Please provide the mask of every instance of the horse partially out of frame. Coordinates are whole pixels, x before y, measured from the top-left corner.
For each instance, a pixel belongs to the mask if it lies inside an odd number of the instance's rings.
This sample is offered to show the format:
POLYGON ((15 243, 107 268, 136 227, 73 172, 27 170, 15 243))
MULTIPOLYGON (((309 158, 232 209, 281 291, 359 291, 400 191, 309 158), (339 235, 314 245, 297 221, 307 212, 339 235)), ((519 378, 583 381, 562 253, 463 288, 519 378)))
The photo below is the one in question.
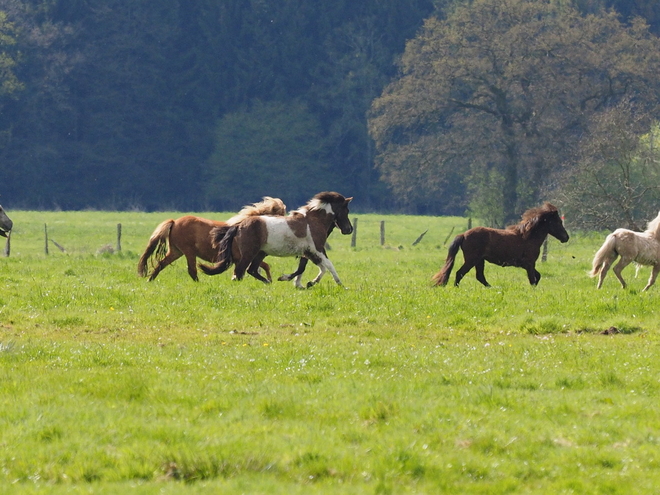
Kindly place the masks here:
POLYGON ((13 227, 13 223, 11 219, 7 215, 4 209, 0 205, 0 236, 4 237, 8 237, 13 227))
POLYGON ((607 236, 603 244, 595 255, 589 275, 593 277, 599 276, 597 288, 601 288, 606 275, 609 269, 619 256, 619 261, 612 269, 624 289, 627 285, 621 273, 626 266, 632 262, 642 265, 652 265, 652 272, 643 291, 648 290, 655 282, 660 269, 660 211, 657 217, 648 223, 646 231, 641 233, 621 228, 616 230, 607 236))
MULTIPOLYGON (((188 272, 191 278, 197 282, 198 278, 196 258, 200 258, 211 263, 215 262, 218 252, 212 244, 211 231, 217 227, 226 227, 239 222, 246 217, 258 215, 271 215, 282 216, 286 214, 286 207, 280 198, 264 197, 261 202, 246 206, 235 216, 231 218, 226 222, 211 220, 194 216, 186 216, 167 220, 158 225, 151 236, 146 249, 138 262, 138 274, 143 277, 149 276, 150 281, 154 280, 163 269, 182 256, 186 257, 188 272), (152 270, 149 274, 150 258, 154 255, 151 264, 152 270)), ((271 278, 269 266, 265 263, 261 265, 269 279, 271 278)))
MULTIPOLYGON (((271 282, 259 274, 257 268, 267 255, 282 257, 297 256, 310 260, 318 266, 320 270, 316 278, 307 284, 308 288, 319 282, 326 271, 330 271, 336 283, 342 285, 333 264, 327 256, 324 247, 330 230, 333 225, 338 227, 343 234, 351 234, 353 229, 348 216, 349 210, 348 206, 352 198, 346 198, 337 192, 323 192, 316 195, 304 206, 285 217, 255 216, 247 218, 228 228, 213 229, 212 234, 218 235, 214 241, 218 247, 218 261, 212 266, 200 264, 201 270, 210 275, 221 273, 228 269, 232 262, 236 262, 235 279, 241 280, 246 272, 262 282, 271 282), (237 249, 242 259, 234 260, 233 256, 237 249)), ((296 275, 296 286, 301 288, 300 275, 296 275)))
POLYGON ((565 229, 561 218, 556 207, 546 202, 543 206, 527 210, 523 215, 520 223, 504 229, 497 229, 482 227, 476 227, 456 236, 449 248, 448 255, 444 266, 433 278, 434 285, 447 285, 459 248, 462 249, 465 261, 456 274, 455 286, 458 286, 461 280, 471 268, 475 267, 477 280, 487 287, 490 286, 484 276, 485 261, 501 266, 511 266, 520 267, 526 270, 530 284, 537 285, 542 275, 534 267, 548 233, 563 243, 569 241, 569 236, 565 229))

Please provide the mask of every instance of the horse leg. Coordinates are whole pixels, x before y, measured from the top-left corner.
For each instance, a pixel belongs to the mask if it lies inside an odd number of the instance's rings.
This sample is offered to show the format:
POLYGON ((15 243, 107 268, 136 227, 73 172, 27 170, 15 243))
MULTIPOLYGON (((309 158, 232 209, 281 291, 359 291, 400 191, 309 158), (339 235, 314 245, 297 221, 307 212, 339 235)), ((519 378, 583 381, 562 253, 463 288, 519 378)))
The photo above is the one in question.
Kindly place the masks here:
POLYGON ((263 282, 267 284, 272 283, 268 279, 262 276, 259 272, 259 270, 261 263, 266 256, 266 252, 260 251, 256 257, 252 260, 246 272, 258 280, 263 282))
POLYGON ((307 264, 309 260, 305 257, 301 257, 299 261, 298 268, 293 273, 289 274, 285 274, 281 275, 278 279, 280 281, 289 281, 300 276, 304 273, 307 264))
POLYGON ((601 288, 606 275, 609 270, 611 266, 611 262, 607 261, 605 261, 601 266, 598 283, 597 285, 597 289, 601 288))
POLYGON ((186 253, 185 257, 187 262, 188 273, 194 281, 198 281, 198 273, 196 263, 196 258, 195 254, 190 253, 186 253))
POLYGON ((658 274, 660 271, 660 264, 657 264, 653 266, 652 272, 649 279, 647 284, 643 291, 645 291, 651 287, 655 282, 658 274))
POLYGON ((311 281, 310 280, 307 284, 307 288, 310 288, 317 284, 320 281, 327 270, 326 266, 322 263, 320 261, 317 265, 319 268, 319 272, 317 276, 311 281))
POLYGON ((269 264, 263 261, 261 261, 260 266, 261 270, 262 268, 265 274, 266 274, 266 277, 270 283, 272 280, 271 272, 269 264))
POLYGON ((526 267, 527 276, 528 274, 528 279, 530 283, 532 286, 536 286, 539 282, 541 277, 540 273, 536 270, 534 265, 533 265, 526 267))
POLYGON ((154 269, 148 280, 153 281, 162 270, 170 264, 175 261, 183 255, 179 250, 170 250, 166 255, 157 265, 154 269))
POLYGON ((485 262, 483 259, 481 260, 475 264, 476 278, 476 279, 486 287, 490 287, 490 285, 487 281, 484 274, 485 262))
POLYGON ((322 264, 326 266, 327 270, 330 271, 330 272, 333 277, 333 278, 337 285, 343 285, 340 279, 339 278, 335 268, 333 264, 329 259, 330 258, 325 257, 322 261, 322 264))
POLYGON ((455 286, 457 287, 464 276, 471 270, 473 266, 476 266, 474 264, 470 264, 466 261, 456 273, 455 286))
POLYGON ((632 260, 622 257, 619 261, 612 269, 615 274, 619 280, 623 288, 625 289, 627 285, 623 278, 621 274, 622 271, 632 260))
POLYGON ((237 260, 235 266, 233 275, 232 280, 240 281, 244 276, 252 261, 259 253, 257 252, 255 253, 242 253, 241 258, 237 260))

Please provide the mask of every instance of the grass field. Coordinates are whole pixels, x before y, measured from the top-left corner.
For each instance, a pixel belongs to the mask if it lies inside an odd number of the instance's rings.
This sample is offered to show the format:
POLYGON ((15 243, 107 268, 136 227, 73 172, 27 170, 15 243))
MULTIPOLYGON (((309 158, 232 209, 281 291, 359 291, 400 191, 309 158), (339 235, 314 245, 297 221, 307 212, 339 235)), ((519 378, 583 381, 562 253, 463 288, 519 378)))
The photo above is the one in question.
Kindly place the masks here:
MULTIPOLYGON (((536 265, 543 276, 538 287, 530 287, 523 269, 485 266, 491 289, 483 288, 470 272, 459 287, 431 288, 430 279, 444 261, 449 239, 466 228, 466 218, 358 215, 357 248, 350 247, 350 236, 331 235, 329 255, 347 288, 337 287, 329 275, 312 290, 296 290, 291 283, 231 282, 229 273, 192 282, 181 259, 150 283, 136 275, 136 263, 153 229, 161 220, 181 213, 95 212, 8 212, 15 224, 9 258, 0 258, 0 493, 275 493, 280 494, 521 493, 653 493, 660 484, 660 416, 656 413, 660 386, 658 302, 660 286, 642 294, 649 269, 624 271, 630 287, 623 291, 611 274, 599 292, 586 273, 604 234, 574 234, 566 245, 551 239, 547 262, 536 265), (121 252, 100 253, 115 243, 118 222, 122 225, 121 252), (52 244, 44 255, 44 226, 66 253, 52 244), (385 220, 386 244, 380 247, 380 221, 385 220), (427 228, 428 232, 416 247, 411 244, 427 228)), ((294 271, 296 260, 268 258, 274 275, 294 271)), ((309 267, 304 280, 313 278, 317 268, 309 267)), ((205 214, 222 220, 230 214, 205 214)))

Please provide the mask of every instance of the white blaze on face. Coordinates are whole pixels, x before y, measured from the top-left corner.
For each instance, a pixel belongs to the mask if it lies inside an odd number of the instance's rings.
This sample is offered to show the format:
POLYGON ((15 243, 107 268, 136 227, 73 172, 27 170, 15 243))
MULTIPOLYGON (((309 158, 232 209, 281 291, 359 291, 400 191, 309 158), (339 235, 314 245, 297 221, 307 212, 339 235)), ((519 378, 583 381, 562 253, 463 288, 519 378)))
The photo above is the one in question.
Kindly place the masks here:
POLYGON ((266 224, 268 236, 266 243, 261 249, 269 255, 284 257, 285 256, 299 256, 304 254, 305 250, 310 248, 315 250, 309 227, 307 227, 305 238, 298 238, 289 227, 284 217, 263 217, 263 220, 266 224))

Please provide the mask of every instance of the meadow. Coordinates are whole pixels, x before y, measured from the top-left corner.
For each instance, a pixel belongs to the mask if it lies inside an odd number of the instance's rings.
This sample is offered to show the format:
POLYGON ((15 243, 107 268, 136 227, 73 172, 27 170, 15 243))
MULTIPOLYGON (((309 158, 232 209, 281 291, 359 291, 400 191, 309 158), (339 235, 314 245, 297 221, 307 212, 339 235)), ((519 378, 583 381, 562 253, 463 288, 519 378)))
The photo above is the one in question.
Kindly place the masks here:
MULTIPOLYGON (((228 273, 192 282, 181 259, 163 271, 153 283, 136 276, 137 261, 157 223, 183 213, 8 211, 15 224, 9 257, 0 259, 0 493, 154 493, 347 494, 652 493, 660 484, 660 417, 657 413, 660 380, 658 308, 660 285, 642 293, 649 269, 623 271, 630 287, 623 291, 611 273, 600 291, 586 274, 605 233, 574 233, 566 245, 550 239, 547 262, 536 265, 543 276, 538 287, 530 287, 523 269, 485 266, 491 289, 481 286, 470 271, 459 287, 431 287, 430 279, 444 261, 450 239, 468 226, 465 218, 359 214, 357 245, 351 248, 350 237, 332 233, 329 255, 346 287, 337 287, 329 274, 311 290, 296 290, 289 281, 265 285, 251 278, 232 283, 228 273), (44 255, 44 223, 64 253, 51 242, 44 255), (113 250, 118 222, 122 225, 121 251, 113 250), (386 243, 380 246, 380 220, 385 220, 386 243), (417 246, 411 245, 426 229, 427 233, 417 246)), ((267 258, 275 276, 295 269, 296 260, 267 258)), ((225 219, 230 213, 204 213, 207 217, 225 219)), ((310 265, 303 281, 311 279, 318 270, 310 265)))

